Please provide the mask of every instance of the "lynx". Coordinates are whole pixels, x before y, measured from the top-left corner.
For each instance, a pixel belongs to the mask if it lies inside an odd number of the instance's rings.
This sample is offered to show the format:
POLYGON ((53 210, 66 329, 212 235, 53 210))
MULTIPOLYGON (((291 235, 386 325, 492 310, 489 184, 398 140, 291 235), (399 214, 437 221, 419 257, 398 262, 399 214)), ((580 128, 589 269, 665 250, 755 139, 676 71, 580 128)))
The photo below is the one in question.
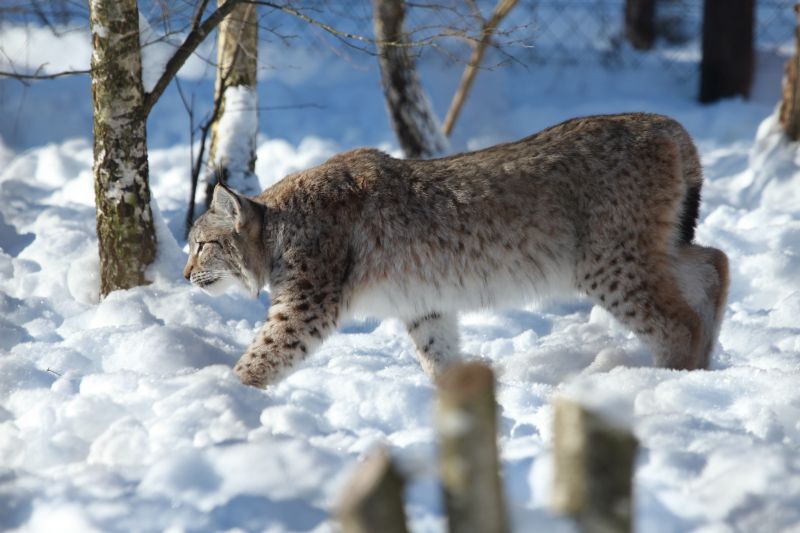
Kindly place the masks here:
POLYGON ((729 281, 727 256, 720 250, 693 244, 702 180, 697 151, 688 133, 672 118, 650 114, 624 114, 573 119, 516 142, 434 160, 399 160, 373 149, 359 149, 339 154, 317 167, 290 175, 254 198, 247 198, 218 185, 209 211, 199 218, 189 235, 190 256, 183 275, 195 285, 214 293, 236 283, 255 294, 268 283, 272 297, 267 319, 234 369, 245 384, 263 387, 281 378, 322 343, 345 318, 357 314, 402 319, 415 345, 422 368, 434 377, 459 355, 458 311, 522 304, 564 294, 585 295, 634 332, 652 351, 656 365, 676 369, 702 369, 708 366, 723 315, 729 281))

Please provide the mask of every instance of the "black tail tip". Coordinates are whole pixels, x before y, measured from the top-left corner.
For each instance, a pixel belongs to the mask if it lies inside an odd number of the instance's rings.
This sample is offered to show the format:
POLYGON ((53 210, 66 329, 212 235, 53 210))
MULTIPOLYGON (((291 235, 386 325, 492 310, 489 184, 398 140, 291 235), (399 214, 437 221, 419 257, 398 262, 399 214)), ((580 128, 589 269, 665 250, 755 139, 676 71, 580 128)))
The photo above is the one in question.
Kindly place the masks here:
POLYGON ((701 187, 699 184, 690 186, 684 197, 682 215, 680 223, 680 239, 682 243, 689 244, 693 242, 699 214, 701 194, 701 187))

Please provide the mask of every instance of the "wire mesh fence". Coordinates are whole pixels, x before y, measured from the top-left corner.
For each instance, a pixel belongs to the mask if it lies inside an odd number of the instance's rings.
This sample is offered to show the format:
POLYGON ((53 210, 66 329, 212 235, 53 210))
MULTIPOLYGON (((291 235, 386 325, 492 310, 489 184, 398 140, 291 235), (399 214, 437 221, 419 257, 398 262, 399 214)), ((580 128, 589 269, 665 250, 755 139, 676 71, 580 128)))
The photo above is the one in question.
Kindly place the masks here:
MULTIPOLYGON (((656 3, 656 44, 652 50, 643 52, 630 50, 624 40, 624 0, 549 0, 526 3, 521 9, 531 18, 534 45, 528 57, 538 62, 575 64, 598 61, 604 64, 635 67, 655 59, 668 68, 678 69, 685 63, 696 62, 700 57, 703 5, 702 0, 661 0, 656 3)), ((793 9, 796 0, 757 0, 756 7, 755 40, 759 51, 786 51, 792 48, 796 19, 793 9)))
MULTIPOLYGON (((694 74, 701 54, 703 0, 657 0, 655 27, 657 36, 653 50, 635 51, 626 41, 624 35, 625 0, 520 0, 495 37, 493 42, 501 52, 498 62, 507 56, 528 65, 546 64, 569 65, 601 64, 610 68, 638 67, 655 64, 680 76, 694 74)), ((433 0, 421 1, 407 0, 406 28, 414 41, 425 42, 434 37, 434 46, 419 47, 419 54, 439 53, 454 61, 464 62, 469 56, 468 41, 478 35, 482 21, 488 19, 496 2, 492 0, 433 0)), ((796 19, 793 8, 797 0, 756 0, 755 40, 758 51, 789 54, 793 48, 796 19)), ((303 4, 323 18, 335 17, 340 29, 367 36, 372 36, 372 1, 358 0, 342 3, 325 0, 312 0, 303 4)), ((330 48, 331 42, 323 38, 319 29, 298 26, 294 34, 303 38, 310 47, 330 48)), ((362 47, 368 51, 372 48, 367 45, 362 47)))

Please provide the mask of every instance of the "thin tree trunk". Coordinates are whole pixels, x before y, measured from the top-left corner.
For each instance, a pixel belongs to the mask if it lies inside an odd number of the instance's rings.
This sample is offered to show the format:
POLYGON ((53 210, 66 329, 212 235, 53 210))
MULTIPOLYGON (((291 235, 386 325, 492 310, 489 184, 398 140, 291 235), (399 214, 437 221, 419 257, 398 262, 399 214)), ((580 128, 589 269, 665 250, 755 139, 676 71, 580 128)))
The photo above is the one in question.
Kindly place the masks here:
POLYGON ((406 157, 411 158, 428 158, 442 155, 449 150, 447 139, 442 135, 440 126, 427 96, 423 90, 416 72, 414 61, 409 53, 407 36, 403 33, 403 23, 405 15, 405 6, 403 0, 373 0, 374 13, 373 17, 375 38, 378 42, 379 63, 386 102, 393 128, 406 157))
POLYGON ((446 136, 450 136, 456 122, 476 76, 486 50, 497 27, 516 4, 518 0, 500 0, 495 8, 491 18, 484 24, 481 30, 481 40, 475 45, 474 49, 449 108, 443 124, 443 131, 446 136))
POLYGON ((144 272, 156 255, 156 240, 150 201, 146 139, 146 118, 139 37, 139 15, 136 0, 90 0, 90 11, 93 51, 91 63, 94 127, 94 163, 93 170, 95 186, 97 231, 99 244, 101 291, 103 296, 116 289, 126 289, 147 283, 144 272))
POLYGON ((749 95, 754 70, 754 15, 755 0, 705 0, 704 4, 702 53, 700 91, 699 98, 700 102, 709 103, 728 97, 749 95))
POLYGON ((655 41, 656 34, 655 25, 655 0, 626 0, 625 5, 625 35, 627 39, 635 49, 642 50, 648 50, 652 48, 655 41))
POLYGON ((782 99, 779 118, 781 126, 787 135, 792 141, 796 141, 800 140, 800 79, 798 79, 800 72, 800 4, 796 4, 794 8, 798 18, 796 33, 796 45, 794 53, 787 63, 786 68, 786 75, 784 81, 782 99))
MULTIPOLYGON (((215 102, 219 102, 219 112, 212 125, 209 158, 211 169, 207 176, 206 205, 210 202, 217 177, 233 188, 245 194, 252 195, 260 192, 255 170, 258 117, 256 86, 257 80, 258 26, 256 4, 243 4, 238 6, 222 21, 218 30, 217 56, 218 62, 215 92, 215 102)), ((222 7, 228 0, 218 0, 218 5, 222 7)))

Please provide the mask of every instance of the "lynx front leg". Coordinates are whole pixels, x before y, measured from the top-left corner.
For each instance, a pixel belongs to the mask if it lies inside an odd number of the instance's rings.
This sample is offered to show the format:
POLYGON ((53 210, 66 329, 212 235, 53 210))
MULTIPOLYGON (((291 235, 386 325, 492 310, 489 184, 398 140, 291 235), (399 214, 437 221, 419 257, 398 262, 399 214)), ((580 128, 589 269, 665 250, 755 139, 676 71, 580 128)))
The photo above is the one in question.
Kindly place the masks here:
POLYGON ((440 374, 448 364, 459 357, 459 343, 457 321, 454 316, 433 312, 406 323, 407 329, 415 344, 417 357, 426 373, 433 378, 440 374))
POLYGON ((268 319, 258 332, 245 353, 239 360, 234 369, 244 384, 260 387, 276 382, 317 348, 330 333, 335 330, 339 314, 340 298, 338 290, 323 290, 313 291, 310 283, 300 283, 301 287, 293 287, 280 291, 274 298, 268 314, 268 319))

